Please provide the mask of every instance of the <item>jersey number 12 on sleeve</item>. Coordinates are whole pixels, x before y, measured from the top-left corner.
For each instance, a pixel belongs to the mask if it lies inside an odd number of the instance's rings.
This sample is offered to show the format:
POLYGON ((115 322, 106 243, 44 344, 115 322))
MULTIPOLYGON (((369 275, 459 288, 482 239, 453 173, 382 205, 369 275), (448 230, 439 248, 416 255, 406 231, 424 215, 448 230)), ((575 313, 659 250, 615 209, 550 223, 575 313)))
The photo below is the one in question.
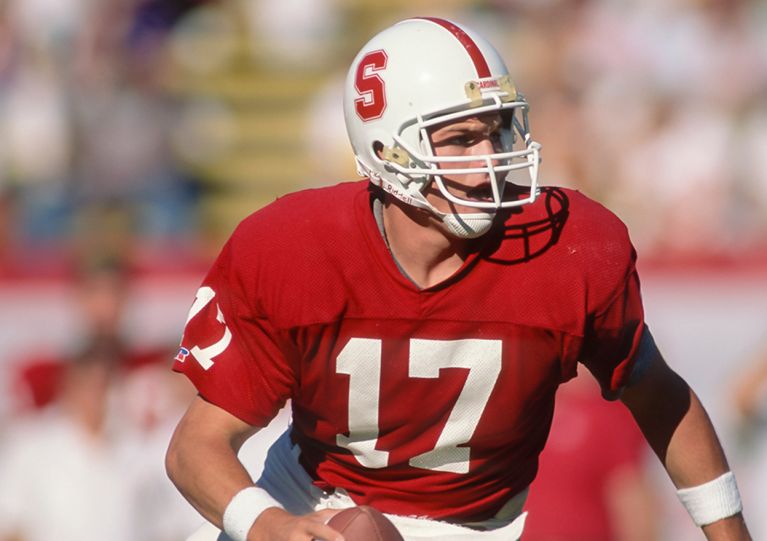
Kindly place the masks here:
MULTIPOLYGON (((232 334, 224 319, 223 314, 219 306, 215 304, 217 312, 216 320, 224 326, 224 335, 215 343, 205 348, 201 348, 196 345, 190 350, 194 357, 205 370, 209 370, 214 364, 213 358, 222 353, 229 345, 232 339, 232 334)), ((187 324, 215 298, 216 293, 212 288, 204 286, 199 289, 186 321, 187 324)))
MULTIPOLYGON (((433 449, 409 459, 410 467, 463 474, 469 471, 470 447, 458 447, 469 442, 481 418, 501 370, 502 342, 498 340, 469 339, 449 341, 410 339, 409 374, 410 378, 439 378, 441 369, 456 368, 469 369, 468 378, 433 449)), ((352 338, 338 356, 336 372, 350 375, 348 416, 349 424, 349 436, 337 434, 337 444, 350 450, 361 465, 370 468, 382 468, 388 465, 388 451, 376 449, 379 433, 381 358, 381 339, 352 338)))

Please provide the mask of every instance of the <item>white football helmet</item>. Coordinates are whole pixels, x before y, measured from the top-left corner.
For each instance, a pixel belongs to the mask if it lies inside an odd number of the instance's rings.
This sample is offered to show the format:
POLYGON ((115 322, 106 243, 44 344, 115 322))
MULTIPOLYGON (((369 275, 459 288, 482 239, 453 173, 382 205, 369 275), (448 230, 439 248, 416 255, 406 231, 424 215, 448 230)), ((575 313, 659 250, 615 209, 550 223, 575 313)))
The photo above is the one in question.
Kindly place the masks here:
POLYGON ((514 207, 533 202, 539 193, 537 182, 540 144, 531 141, 527 116, 529 106, 517 91, 499 54, 486 39, 467 27, 441 19, 417 18, 403 21, 381 32, 365 45, 353 61, 346 79, 344 95, 344 112, 347 129, 356 158, 358 173, 406 203, 429 210, 441 219, 455 235, 467 238, 477 237, 488 230, 498 209, 514 207), (504 120, 503 152, 470 157, 436 157, 428 135, 429 129, 459 119, 499 112, 504 120), (459 198, 447 190, 438 171, 441 162, 485 162, 483 167, 451 169, 450 174, 486 173, 491 178, 493 201, 478 201, 459 198), (421 193, 433 180, 445 198, 453 203, 483 210, 477 213, 449 214, 438 211, 421 193), (530 181, 529 195, 504 199, 504 188, 509 172, 527 170, 530 181), (513 149, 518 134, 525 148, 513 149))

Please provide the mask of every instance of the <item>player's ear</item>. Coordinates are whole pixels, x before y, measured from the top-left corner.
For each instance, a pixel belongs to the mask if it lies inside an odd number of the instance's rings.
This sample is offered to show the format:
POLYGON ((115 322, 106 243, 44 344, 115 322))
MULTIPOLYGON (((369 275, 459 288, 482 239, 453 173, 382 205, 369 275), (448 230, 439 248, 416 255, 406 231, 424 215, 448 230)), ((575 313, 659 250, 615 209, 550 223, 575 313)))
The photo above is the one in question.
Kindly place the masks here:
POLYGON ((380 141, 375 141, 373 144, 373 148, 376 154, 379 158, 383 160, 383 154, 384 144, 380 141))

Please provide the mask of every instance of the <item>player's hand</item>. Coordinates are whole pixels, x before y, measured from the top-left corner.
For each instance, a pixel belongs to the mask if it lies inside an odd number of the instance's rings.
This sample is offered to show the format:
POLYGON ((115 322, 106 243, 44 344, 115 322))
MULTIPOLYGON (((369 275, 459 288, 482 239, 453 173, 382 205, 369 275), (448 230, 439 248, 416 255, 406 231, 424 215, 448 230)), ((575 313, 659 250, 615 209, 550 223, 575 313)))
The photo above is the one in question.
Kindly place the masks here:
POLYGON ((251 529, 248 537, 248 541, 311 541, 315 540, 328 541, 344 541, 344 536, 325 523, 333 516, 341 511, 339 510, 326 509, 306 515, 296 516, 278 508, 270 508, 262 512, 251 529))

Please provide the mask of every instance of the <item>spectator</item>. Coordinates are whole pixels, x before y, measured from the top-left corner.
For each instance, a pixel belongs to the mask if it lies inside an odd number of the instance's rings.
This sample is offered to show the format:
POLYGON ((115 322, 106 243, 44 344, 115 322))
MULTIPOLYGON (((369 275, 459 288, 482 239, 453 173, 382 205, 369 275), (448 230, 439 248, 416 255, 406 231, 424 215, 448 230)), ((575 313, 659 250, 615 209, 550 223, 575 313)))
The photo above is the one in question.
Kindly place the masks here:
POLYGON ((68 363, 58 400, 44 410, 18 420, 12 430, 0 462, 0 537, 3 541, 100 540, 107 531, 111 540, 134 541, 131 532, 131 500, 128 487, 121 475, 122 471, 114 428, 108 424, 109 401, 122 353, 113 341, 98 341, 68 363))

